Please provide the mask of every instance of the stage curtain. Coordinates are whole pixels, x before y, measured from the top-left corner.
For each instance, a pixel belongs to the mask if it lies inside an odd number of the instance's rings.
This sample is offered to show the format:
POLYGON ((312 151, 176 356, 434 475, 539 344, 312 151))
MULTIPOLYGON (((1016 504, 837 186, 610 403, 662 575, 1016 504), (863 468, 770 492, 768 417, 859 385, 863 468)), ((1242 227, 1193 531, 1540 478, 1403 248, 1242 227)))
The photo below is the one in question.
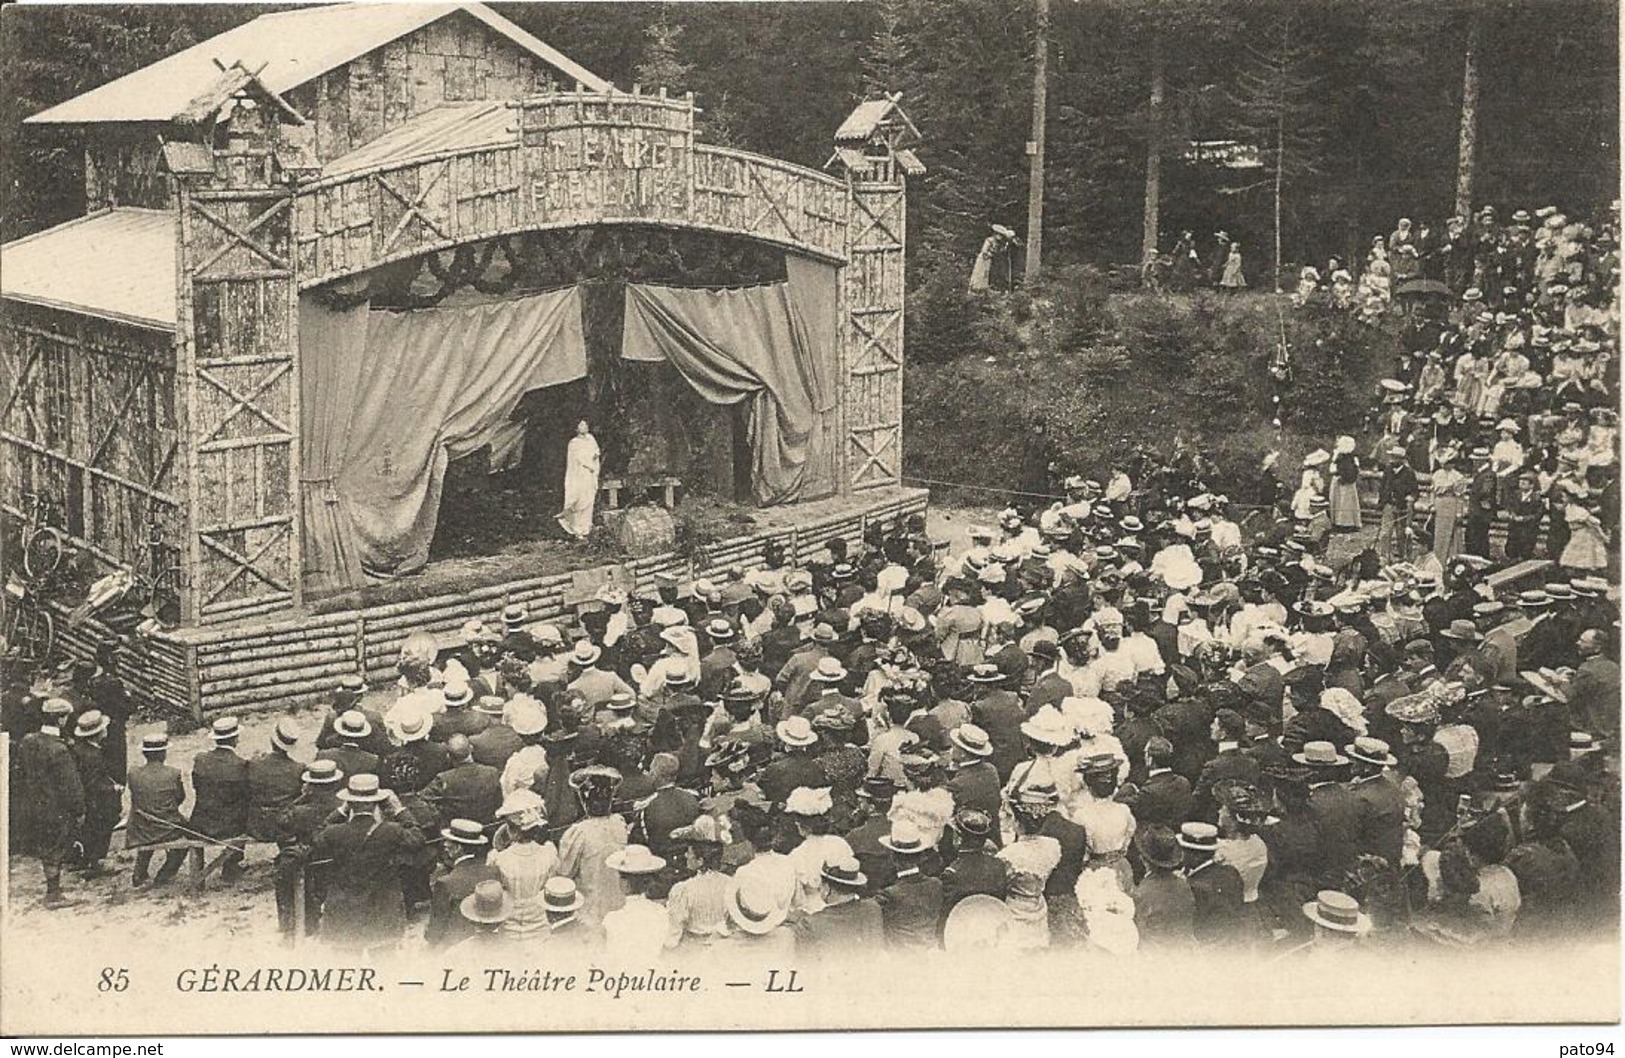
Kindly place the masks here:
POLYGON ((525 392, 582 378, 587 370, 578 288, 534 295, 398 312, 327 309, 308 298, 301 301, 303 502, 307 578, 316 592, 363 585, 367 577, 410 573, 425 565, 437 518, 447 462, 492 444, 494 459, 518 440, 512 414, 525 392))
POLYGON ((706 290, 628 283, 621 356, 646 363, 667 359, 709 403, 728 406, 748 400, 753 497, 761 505, 814 499, 834 493, 837 332, 834 267, 787 256, 788 282, 740 289, 706 290))

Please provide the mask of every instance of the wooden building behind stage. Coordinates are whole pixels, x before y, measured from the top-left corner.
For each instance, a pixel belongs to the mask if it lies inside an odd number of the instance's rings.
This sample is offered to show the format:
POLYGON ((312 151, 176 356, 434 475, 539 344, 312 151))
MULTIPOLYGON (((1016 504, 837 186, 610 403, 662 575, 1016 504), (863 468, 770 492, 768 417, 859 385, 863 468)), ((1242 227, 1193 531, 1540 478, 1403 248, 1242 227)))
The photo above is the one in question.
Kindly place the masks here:
MULTIPOLYGON (((492 617, 511 594, 503 585, 387 615, 326 615, 322 634, 300 630, 308 614, 302 558, 298 303, 300 292, 401 262, 527 232, 607 225, 646 225, 738 235, 839 266, 839 509, 823 509, 799 548, 830 534, 856 535, 866 518, 920 507, 925 498, 900 489, 906 180, 924 170, 909 147, 919 136, 893 97, 862 103, 836 133, 830 174, 694 140, 694 100, 621 91, 481 5, 355 5, 309 8, 265 16, 34 116, 28 124, 84 145, 88 214, 4 246, 0 269, 0 504, 15 535, 32 492, 57 498, 53 521, 71 537, 95 573, 147 569, 155 535, 174 556, 176 622, 127 648, 131 681, 142 694, 194 712, 316 695, 347 671, 377 676, 405 617, 448 630, 470 616, 492 617)), ((93 621, 63 635, 67 650, 84 654, 106 630, 93 621)), ((562 590, 537 594, 539 608, 564 605, 562 590)), ((670 555, 635 573, 687 564, 670 555)), ((761 543, 732 551, 747 565, 761 543)))

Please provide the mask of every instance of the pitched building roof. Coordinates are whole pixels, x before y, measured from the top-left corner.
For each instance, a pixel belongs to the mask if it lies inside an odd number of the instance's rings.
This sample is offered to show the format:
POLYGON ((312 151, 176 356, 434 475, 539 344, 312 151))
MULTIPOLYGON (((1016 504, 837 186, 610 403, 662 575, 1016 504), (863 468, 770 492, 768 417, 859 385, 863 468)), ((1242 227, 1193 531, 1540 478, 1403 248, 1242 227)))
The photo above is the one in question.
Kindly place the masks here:
POLYGON ((0 297, 143 326, 171 330, 176 326, 176 217, 169 211, 120 207, 92 214, 0 246, 0 297))
POLYGON ((447 105, 431 109, 346 154, 322 164, 321 178, 340 176, 386 164, 402 163, 440 153, 517 141, 518 112, 502 100, 447 105))
POLYGON ((221 79, 221 64, 241 63, 273 92, 284 93, 454 12, 461 10, 571 79, 595 91, 607 91, 609 83, 482 4, 350 3, 307 8, 265 15, 32 116, 28 123, 171 122, 221 79))

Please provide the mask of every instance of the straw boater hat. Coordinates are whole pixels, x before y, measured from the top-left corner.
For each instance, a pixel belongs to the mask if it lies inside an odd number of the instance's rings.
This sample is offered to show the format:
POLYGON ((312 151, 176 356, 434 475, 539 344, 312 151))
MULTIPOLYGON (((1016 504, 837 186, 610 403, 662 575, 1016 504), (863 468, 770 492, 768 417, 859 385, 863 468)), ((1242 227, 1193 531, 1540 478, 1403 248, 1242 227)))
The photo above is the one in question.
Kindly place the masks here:
POLYGON ((1316 899, 1302 905, 1303 913, 1312 921, 1322 927, 1339 932, 1358 934, 1368 932, 1372 924, 1369 916, 1361 912, 1359 902, 1350 895, 1334 890, 1321 890, 1316 899))
POLYGON ((867 885, 868 880, 856 858, 850 855, 837 857, 826 862, 821 871, 821 876, 834 886, 847 890, 860 890, 867 885))
POLYGON ((458 708, 469 705, 473 700, 473 692, 468 683, 463 681, 452 681, 445 684, 441 689, 442 700, 447 708, 458 708))
POLYGON ((470 847, 485 846, 488 842, 480 823, 466 819, 454 819, 449 822, 448 826, 440 830, 440 837, 446 841, 470 847))
POLYGON ((907 820, 893 820, 889 834, 878 839, 880 844, 895 854, 905 856, 914 856, 923 854, 931 848, 918 826, 907 820))
POLYGON ((1182 823, 1175 843, 1184 848, 1201 852, 1216 852, 1218 847, 1218 831, 1215 825, 1203 822, 1186 822, 1182 823))
POLYGON ((40 707, 43 714, 48 718, 48 722, 52 723, 57 722, 60 718, 70 716, 73 711, 73 703, 59 697, 52 697, 45 700, 40 707))
POLYGON ((166 732, 158 731, 148 733, 142 736, 140 749, 143 754, 154 754, 166 752, 169 747, 169 738, 166 732))
POLYGON ((475 701, 474 711, 488 716, 499 717, 503 716, 507 702, 501 695, 482 695, 475 701))
POLYGON ((512 900, 499 881, 492 879, 477 883, 473 892, 460 901, 459 906, 462 916, 472 922, 490 924, 505 922, 512 914, 512 900))
POLYGON ((652 853, 647 846, 639 844, 630 844, 612 853, 604 860, 607 866, 623 875, 641 875, 657 873, 666 867, 667 861, 663 858, 652 853))
POLYGON ((566 877, 556 876, 547 880, 543 888, 543 907, 546 912, 560 914, 571 913, 580 909, 584 902, 574 881, 566 877))
POLYGON ((1000 683, 1005 680, 1005 673, 995 665, 988 663, 980 663, 973 666, 965 678, 972 683, 989 684, 1000 683))
POLYGON ((1346 753, 1354 760, 1383 767, 1391 767, 1397 765, 1397 759, 1392 754, 1388 743, 1380 739, 1360 735, 1349 745, 1344 747, 1346 753))
POLYGON ((778 871, 767 869, 770 865, 763 863, 751 863, 743 866, 737 871, 725 890, 724 903, 728 918, 737 929, 753 935, 765 935, 783 924, 788 917, 789 909, 781 900, 784 889, 778 871))
POLYGON ((976 757, 983 758, 991 756, 994 751, 987 732, 979 726, 967 723, 957 727, 948 733, 949 742, 959 749, 976 757))
POLYGON ((839 660, 833 657, 824 657, 819 660, 816 668, 809 676, 810 680, 821 683, 836 684, 846 680, 848 672, 839 660))
POLYGON ((105 733, 110 727, 110 718, 98 710, 91 709, 85 712, 77 720, 73 733, 74 737, 80 739, 88 739, 105 733))
POLYGON ((217 743, 236 741, 240 733, 240 724, 236 717, 218 717, 211 725, 211 738, 217 743))
POLYGON ((337 797, 341 800, 354 803, 376 803, 388 799, 389 791, 381 788, 377 774, 359 773, 349 777, 346 789, 338 793, 337 797))
POLYGON ((571 663, 583 668, 590 667, 595 664, 602 657, 602 650, 589 639, 582 639, 576 643, 569 659, 571 663))
POLYGON ((308 784, 317 785, 324 785, 335 784, 343 779, 343 773, 336 762, 328 759, 319 759, 312 762, 301 775, 301 781, 308 784))
POLYGON ((775 724, 775 734, 785 745, 798 747, 814 745, 817 741, 817 736, 809 720, 802 716, 793 716, 775 724))
POLYGON ((1349 762, 1347 757, 1340 754, 1333 743, 1324 741, 1312 741, 1304 743, 1302 751, 1291 755, 1292 760, 1300 764, 1317 768, 1327 768, 1345 765, 1349 762))

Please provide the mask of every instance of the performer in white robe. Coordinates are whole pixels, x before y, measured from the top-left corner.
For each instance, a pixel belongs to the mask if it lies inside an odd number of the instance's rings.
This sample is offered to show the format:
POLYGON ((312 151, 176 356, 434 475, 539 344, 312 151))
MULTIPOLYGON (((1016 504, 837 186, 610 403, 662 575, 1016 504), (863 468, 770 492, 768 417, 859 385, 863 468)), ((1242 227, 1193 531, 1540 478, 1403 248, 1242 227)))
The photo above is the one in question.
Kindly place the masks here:
POLYGON ((564 508, 556 519, 567 533, 579 540, 585 540, 592 529, 594 508, 599 485, 600 465, 600 448, 586 421, 578 422, 576 434, 570 441, 567 448, 564 487, 564 508))

